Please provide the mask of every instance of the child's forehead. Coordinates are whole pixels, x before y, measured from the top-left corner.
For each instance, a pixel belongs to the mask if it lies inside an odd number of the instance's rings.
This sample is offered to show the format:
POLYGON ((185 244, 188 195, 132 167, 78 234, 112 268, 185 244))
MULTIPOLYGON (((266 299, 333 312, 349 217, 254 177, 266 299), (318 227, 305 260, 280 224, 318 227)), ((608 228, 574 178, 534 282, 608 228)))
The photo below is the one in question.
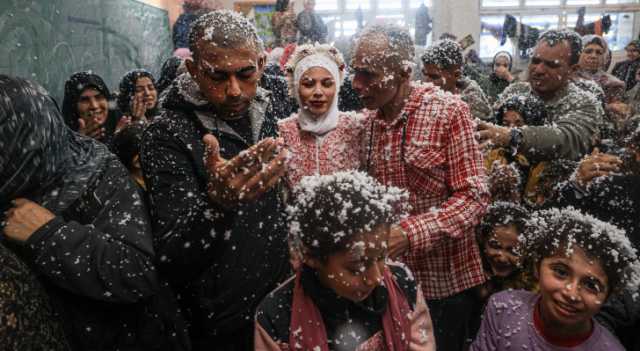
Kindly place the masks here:
POLYGON ((347 253, 350 255, 359 257, 367 255, 376 254, 377 252, 384 251, 387 247, 388 231, 380 230, 356 235, 349 245, 347 247, 347 253))
POLYGON ((580 246, 578 245, 573 245, 569 247, 565 244, 544 257, 542 259, 552 262, 561 262, 566 264, 575 269, 580 270, 596 271, 600 273, 604 274, 604 266, 601 260, 593 253, 589 253, 580 246))

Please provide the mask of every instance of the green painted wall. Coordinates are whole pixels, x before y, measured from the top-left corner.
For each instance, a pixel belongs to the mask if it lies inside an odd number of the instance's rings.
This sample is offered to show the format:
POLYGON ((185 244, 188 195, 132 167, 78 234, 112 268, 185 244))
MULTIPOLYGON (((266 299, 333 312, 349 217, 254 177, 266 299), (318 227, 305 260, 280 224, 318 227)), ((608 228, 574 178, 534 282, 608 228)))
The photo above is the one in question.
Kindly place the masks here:
POLYGON ((158 73, 163 61, 170 56, 172 49, 171 34, 166 11, 134 0, 1 0, 0 5, 0 73, 18 76, 34 80, 43 85, 62 104, 64 81, 73 73, 82 70, 91 70, 104 78, 110 88, 115 89, 121 76, 130 69, 141 67, 158 73))

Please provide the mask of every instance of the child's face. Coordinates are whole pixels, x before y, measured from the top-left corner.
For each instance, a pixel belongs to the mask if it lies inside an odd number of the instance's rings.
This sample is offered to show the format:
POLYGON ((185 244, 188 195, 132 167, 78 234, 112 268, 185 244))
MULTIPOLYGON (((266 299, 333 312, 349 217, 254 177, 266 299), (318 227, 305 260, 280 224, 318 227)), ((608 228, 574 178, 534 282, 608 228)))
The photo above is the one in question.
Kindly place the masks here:
POLYGON ((358 235, 351 246, 346 250, 329 256, 326 262, 322 262, 312 259, 306 262, 318 272, 320 280, 324 286, 330 288, 338 295, 355 302, 361 301, 368 297, 377 286, 382 282, 387 250, 387 244, 389 233, 389 226, 385 225, 377 228, 371 232, 366 232, 358 235))
POLYGON ((574 246, 572 257, 566 257, 565 250, 553 256, 545 258, 539 264, 538 278, 541 297, 540 304, 542 320, 551 327, 557 327, 559 331, 570 335, 588 331, 591 326, 591 318, 598 312, 608 293, 608 280, 599 260, 587 257, 585 253, 581 248, 574 246))
POLYGON ((503 119, 503 125, 510 128, 521 127, 525 125, 524 119, 522 117, 518 112, 512 110, 508 110, 504 112, 503 119))
POLYGON ((517 267, 519 259, 518 255, 515 253, 515 249, 518 243, 518 235, 517 228, 513 225, 508 225, 506 226, 499 226, 495 227, 492 234, 484 244, 484 251, 491 269, 491 273, 495 276, 502 277, 508 277, 517 267))

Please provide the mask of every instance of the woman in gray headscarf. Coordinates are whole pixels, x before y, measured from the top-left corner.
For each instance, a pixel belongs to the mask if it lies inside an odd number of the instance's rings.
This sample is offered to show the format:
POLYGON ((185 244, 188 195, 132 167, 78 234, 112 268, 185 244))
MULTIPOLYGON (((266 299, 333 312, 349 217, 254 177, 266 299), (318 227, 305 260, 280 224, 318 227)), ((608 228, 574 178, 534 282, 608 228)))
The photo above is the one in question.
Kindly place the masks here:
POLYGON ((3 217, 0 232, 7 243, 35 270, 51 299, 54 309, 60 317, 73 350, 111 350, 118 349, 147 350, 168 349, 177 335, 163 326, 164 312, 152 310, 161 287, 153 262, 154 256, 148 216, 142 200, 124 168, 105 146, 92 139, 73 132, 66 126, 55 104, 46 91, 36 84, 17 78, 0 75, 0 196, 0 209, 3 217))
POLYGON ((609 52, 607 41, 603 37, 596 35, 586 35, 582 37, 583 49, 578 63, 579 67, 576 73, 575 83, 579 86, 594 94, 599 100, 603 100, 603 106, 605 109, 607 118, 601 127, 601 135, 603 139, 616 138, 619 130, 626 119, 631 113, 629 105, 623 102, 625 90, 625 83, 604 70, 609 52))
POLYGON ((606 40, 600 36, 596 35, 586 35, 582 37, 583 49, 578 63, 579 67, 577 75, 582 78, 595 81, 601 87, 605 94, 605 99, 606 103, 618 102, 622 100, 622 97, 625 90, 625 83, 603 70, 607 59, 609 50, 606 40))

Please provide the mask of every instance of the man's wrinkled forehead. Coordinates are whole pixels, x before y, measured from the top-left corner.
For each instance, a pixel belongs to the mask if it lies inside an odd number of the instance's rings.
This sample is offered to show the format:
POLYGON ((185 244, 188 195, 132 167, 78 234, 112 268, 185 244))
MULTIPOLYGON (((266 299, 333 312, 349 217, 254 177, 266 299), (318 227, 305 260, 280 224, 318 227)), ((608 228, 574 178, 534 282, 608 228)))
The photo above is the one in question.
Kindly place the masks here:
POLYGON ((225 70, 232 66, 236 67, 241 66, 257 66, 260 55, 255 48, 248 43, 234 48, 232 47, 221 47, 213 43, 203 40, 199 42, 200 55, 196 59, 207 66, 213 67, 217 70, 225 70))
POLYGON ((538 43, 534 49, 533 53, 533 57, 538 58, 545 60, 560 60, 564 59, 567 63, 570 61, 571 53, 571 49, 569 43, 565 40, 556 43, 552 46, 546 41, 543 40, 538 43))
POLYGON ((381 33, 368 33, 361 37, 356 43, 356 47, 352 63, 352 68, 360 68, 371 67, 381 69, 390 67, 391 61, 390 63, 389 42, 385 34, 381 33))

